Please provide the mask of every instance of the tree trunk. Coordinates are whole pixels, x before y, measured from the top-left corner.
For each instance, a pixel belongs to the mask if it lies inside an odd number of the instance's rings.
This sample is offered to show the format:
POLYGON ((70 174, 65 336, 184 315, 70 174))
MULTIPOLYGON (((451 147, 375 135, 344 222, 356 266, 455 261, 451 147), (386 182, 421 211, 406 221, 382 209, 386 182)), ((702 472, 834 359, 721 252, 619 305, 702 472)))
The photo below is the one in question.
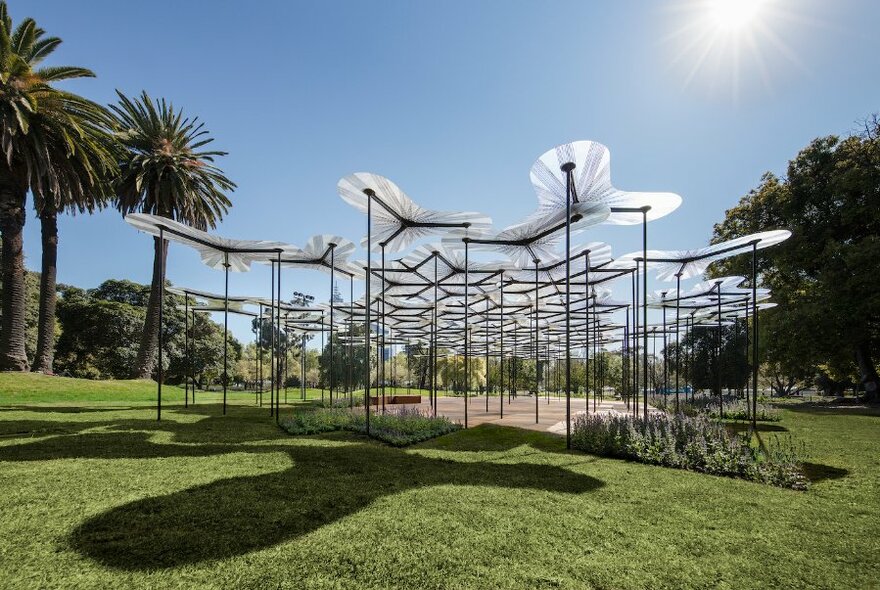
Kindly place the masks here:
POLYGON ((39 302, 38 336, 36 354, 32 371, 53 374, 55 337, 56 284, 58 235, 57 224, 57 213, 53 211, 43 213, 40 218, 41 225, 42 253, 39 302))
POLYGON ((25 211, 26 189, 7 177, 0 181, 0 234, 2 234, 2 266, 0 266, 0 278, 2 278, 2 320, 0 320, 0 371, 28 371, 28 362, 25 345, 26 282, 24 262, 22 233, 26 218, 25 211))
POLYGON ((865 393, 864 396, 865 401, 870 401, 875 402, 880 400, 880 379, 873 362, 870 342, 864 341, 856 345, 855 353, 856 359, 860 374, 860 383, 864 388, 865 393))
POLYGON ((159 323, 159 299, 162 295, 164 290, 160 280, 162 267, 167 259, 168 242, 160 243, 159 237, 154 237, 154 261, 150 295, 148 302, 144 327, 132 377, 138 379, 150 379, 155 367, 158 347, 159 323))

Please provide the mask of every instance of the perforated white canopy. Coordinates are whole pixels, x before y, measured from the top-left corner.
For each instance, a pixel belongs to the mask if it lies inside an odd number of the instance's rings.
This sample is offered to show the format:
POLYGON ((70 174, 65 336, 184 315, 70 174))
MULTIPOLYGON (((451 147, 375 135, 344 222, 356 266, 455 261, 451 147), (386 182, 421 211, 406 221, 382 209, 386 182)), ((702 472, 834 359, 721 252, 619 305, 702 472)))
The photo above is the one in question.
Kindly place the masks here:
MULTIPOLYGON (((656 269, 658 280, 671 281, 680 273, 682 280, 702 275, 712 262, 752 251, 753 244, 758 249, 766 248, 782 242, 791 236, 791 232, 787 230, 769 230, 714 244, 701 248, 685 250, 651 250, 647 251, 648 268, 656 269)), ((625 255, 620 259, 627 260, 643 260, 643 252, 637 251, 625 255)))
POLYGON ((566 201, 566 175, 560 167, 571 162, 576 166, 573 171, 575 194, 578 201, 604 204, 612 209, 606 223, 621 225, 631 225, 641 223, 643 219, 642 213, 638 211, 625 211, 648 207, 647 220, 652 221, 669 214, 681 205, 681 197, 674 193, 662 192, 633 192, 620 190, 611 185, 610 152, 604 145, 591 141, 578 141, 558 146, 539 157, 530 170, 530 178, 537 195, 540 211, 545 212, 564 209, 566 201))
POLYGON ((231 271, 242 272, 249 271, 251 262, 275 259, 279 252, 289 251, 294 247, 281 242, 254 240, 238 240, 219 237, 161 216, 139 213, 125 215, 125 221, 139 230, 154 236, 160 236, 160 227, 164 232, 165 239, 190 246, 199 252, 203 263, 212 268, 219 269, 226 267, 231 271))
POLYGON ((450 212, 430 210, 417 205, 407 194, 389 179, 373 173, 359 172, 344 177, 337 183, 337 191, 341 198, 363 213, 367 212, 369 198, 366 191, 373 191, 371 214, 374 232, 373 239, 375 247, 384 242, 386 252, 398 252, 409 246, 416 240, 445 232, 448 228, 469 226, 474 231, 488 230, 491 226, 491 219, 484 215, 472 212, 450 212))

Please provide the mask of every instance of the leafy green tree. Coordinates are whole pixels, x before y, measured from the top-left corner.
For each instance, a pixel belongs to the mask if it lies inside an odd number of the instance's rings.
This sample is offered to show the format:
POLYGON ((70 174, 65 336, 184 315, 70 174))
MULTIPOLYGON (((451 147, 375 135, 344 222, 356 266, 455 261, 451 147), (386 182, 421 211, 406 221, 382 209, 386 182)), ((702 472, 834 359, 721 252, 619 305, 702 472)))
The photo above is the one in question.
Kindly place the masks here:
POLYGON ((0 232, 2 236, 2 266, 0 274, 4 286, 0 327, 0 370, 27 370, 26 337, 26 291, 22 232, 26 218, 25 207, 28 190, 33 194, 39 215, 46 217, 44 245, 46 249, 45 267, 42 278, 45 297, 41 307, 42 317, 37 368, 51 371, 51 352, 54 335, 53 301, 55 296, 54 251, 57 240, 57 231, 52 222, 52 211, 85 208, 96 198, 104 196, 101 181, 112 171, 115 164, 112 152, 113 142, 107 131, 110 121, 107 111, 99 105, 80 96, 54 87, 58 81, 95 76, 89 69, 66 66, 41 66, 42 61, 53 53, 62 42, 58 37, 48 37, 33 19, 27 18, 14 27, 5 2, 0 2, 0 142, 4 157, 0 158, 0 232))
MULTIPOLYGON (((137 359, 138 339, 146 314, 151 287, 125 280, 108 280, 96 289, 85 290, 74 287, 62 287, 58 308, 58 318, 61 330, 57 345, 57 368, 60 373, 77 377, 101 379, 129 377, 131 364, 137 359)), ((182 382, 189 370, 193 372, 202 387, 219 379, 222 373, 223 328, 204 313, 193 313, 190 322, 190 332, 193 339, 193 347, 187 363, 184 323, 183 297, 166 293, 163 328, 166 354, 163 359, 169 382, 182 382)), ((235 367, 241 354, 241 344, 229 336, 230 366, 235 367)))
MULTIPOLYGON (((866 123, 864 132, 843 139, 833 136, 816 139, 789 163, 785 178, 766 173, 759 187, 741 199, 737 206, 727 211, 724 221, 715 226, 715 240, 721 240, 779 226, 792 230, 792 238, 778 246, 758 251, 759 282, 771 288, 779 306, 760 315, 761 359, 796 380, 821 369, 827 376, 839 380, 855 375, 867 398, 877 400, 880 383, 873 355, 880 336, 880 292, 875 286, 877 263, 880 258, 880 140, 880 123, 876 118, 866 123)), ((750 256, 739 256, 714 265, 713 275, 736 273, 750 276, 750 256)))
MULTIPOLYGON (((214 159, 227 154, 221 151, 203 149, 213 141, 197 118, 190 119, 164 100, 153 101, 145 91, 133 100, 118 92, 119 104, 110 106, 117 118, 118 137, 124 149, 115 186, 118 198, 117 205, 121 213, 144 212, 174 219, 200 229, 213 228, 231 204, 225 193, 234 190, 235 186, 214 163, 214 159)), ((160 293, 160 270, 167 256, 167 240, 163 243, 155 236, 153 271, 150 296, 138 353, 132 372, 134 377, 149 378, 155 367, 159 328, 158 304, 160 293)))

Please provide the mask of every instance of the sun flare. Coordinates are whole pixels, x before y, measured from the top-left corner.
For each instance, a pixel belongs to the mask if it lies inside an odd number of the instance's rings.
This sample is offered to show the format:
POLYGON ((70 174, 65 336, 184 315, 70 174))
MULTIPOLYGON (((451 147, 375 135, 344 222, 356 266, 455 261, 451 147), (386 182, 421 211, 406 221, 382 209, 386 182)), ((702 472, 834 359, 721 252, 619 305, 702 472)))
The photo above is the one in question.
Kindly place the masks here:
POLYGON ((670 12, 677 14, 678 26, 666 39, 673 44, 675 54, 670 66, 682 71, 685 87, 697 82, 713 91, 729 92, 734 101, 738 100, 744 85, 752 86, 754 81, 760 81, 769 92, 783 63, 794 64, 798 70, 806 70, 796 54, 788 45, 785 39, 792 31, 789 25, 797 20, 790 8, 791 3, 786 0, 683 0, 671 7, 670 12))
POLYGON ((761 8, 765 1, 759 0, 709 0, 706 7, 710 20, 720 29, 730 31, 737 31, 751 24, 760 17, 761 8))

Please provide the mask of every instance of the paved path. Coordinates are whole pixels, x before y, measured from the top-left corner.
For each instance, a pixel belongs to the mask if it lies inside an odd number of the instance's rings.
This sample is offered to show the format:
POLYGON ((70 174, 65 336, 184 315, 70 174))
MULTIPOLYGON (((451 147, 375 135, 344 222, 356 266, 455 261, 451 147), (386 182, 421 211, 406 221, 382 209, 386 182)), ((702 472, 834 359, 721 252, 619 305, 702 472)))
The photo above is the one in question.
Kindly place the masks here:
MULTIPOLYGON (((489 396, 487 413, 485 396, 477 395, 469 398, 468 411, 468 427, 487 423, 565 434, 565 398, 550 397, 549 401, 543 396, 539 397, 537 405, 538 420, 536 424, 536 405, 534 396, 520 395, 509 402, 504 395, 503 419, 501 414, 499 397, 489 396)), ((438 414, 446 416, 456 422, 464 423, 464 397, 438 397, 438 414)), ((627 406, 623 401, 607 400, 596 405, 596 412, 604 414, 628 414, 627 406)), ((581 398, 572 398, 571 403, 572 422, 577 415, 585 412, 585 400, 581 398)), ((426 411, 429 409, 428 398, 423 396, 423 403, 417 406, 426 411)), ((591 400, 589 412, 594 413, 594 408, 591 400)))

